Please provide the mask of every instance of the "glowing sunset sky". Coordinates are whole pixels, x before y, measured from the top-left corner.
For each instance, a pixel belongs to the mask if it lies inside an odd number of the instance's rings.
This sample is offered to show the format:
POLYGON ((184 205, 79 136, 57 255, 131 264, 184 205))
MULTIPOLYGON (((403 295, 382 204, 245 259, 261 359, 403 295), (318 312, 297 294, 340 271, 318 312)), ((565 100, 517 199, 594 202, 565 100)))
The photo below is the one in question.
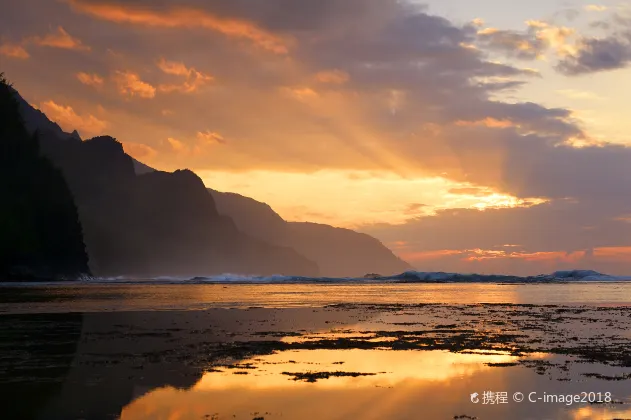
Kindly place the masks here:
POLYGON ((631 106, 631 8, 617 1, 541 0, 432 0, 425 2, 398 0, 23 0, 5 3, 0 18, 0 67, 22 95, 68 131, 77 129, 84 138, 106 133, 120 140, 129 154, 158 170, 192 169, 213 189, 237 192, 268 203, 287 220, 314 221, 355 229, 374 235, 421 270, 534 273, 566 268, 591 268, 610 273, 631 273, 631 106))

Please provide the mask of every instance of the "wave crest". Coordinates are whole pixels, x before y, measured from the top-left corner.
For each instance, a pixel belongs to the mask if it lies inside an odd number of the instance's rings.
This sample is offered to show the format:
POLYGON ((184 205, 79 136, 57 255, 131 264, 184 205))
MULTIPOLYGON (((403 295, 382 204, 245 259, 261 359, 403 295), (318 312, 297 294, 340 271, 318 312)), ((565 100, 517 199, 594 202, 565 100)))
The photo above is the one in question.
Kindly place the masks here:
POLYGON ((307 277, 282 275, 258 276, 228 273, 218 275, 190 277, 164 276, 146 279, 133 278, 129 277, 95 278, 87 281, 96 282, 138 283, 183 284, 283 284, 338 283, 445 283, 541 283, 564 282, 604 282, 631 281, 631 276, 611 276, 591 270, 566 270, 532 276, 517 276, 497 274, 471 274, 436 272, 407 271, 400 274, 389 276, 383 276, 376 274, 368 274, 364 277, 307 277))

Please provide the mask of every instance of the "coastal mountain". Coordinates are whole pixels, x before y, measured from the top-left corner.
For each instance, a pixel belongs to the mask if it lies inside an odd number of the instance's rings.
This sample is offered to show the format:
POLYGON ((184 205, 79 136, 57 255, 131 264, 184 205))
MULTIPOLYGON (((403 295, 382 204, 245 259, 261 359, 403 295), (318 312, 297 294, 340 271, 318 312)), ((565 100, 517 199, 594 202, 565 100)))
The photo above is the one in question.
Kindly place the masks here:
POLYGON ((62 172, 76 201, 92 272, 98 276, 125 276, 142 277, 165 276, 202 276, 226 273, 265 275, 279 274, 301 276, 357 277, 372 272, 386 275, 400 273, 411 268, 376 239, 353 231, 319 224, 286 222, 266 204, 235 194, 213 191, 209 194, 200 178, 191 171, 183 170, 170 173, 155 170, 127 155, 118 141, 110 136, 100 136, 84 141, 77 132, 67 133, 21 97, 17 91, 13 91, 29 133, 39 132, 42 151, 62 172))
POLYGON ((250 198, 238 194, 221 192, 209 189, 215 200, 219 213, 231 217, 240 230, 252 236, 274 244, 290 247, 318 264, 322 276, 333 277, 358 277, 368 273, 377 273, 385 275, 398 274, 413 268, 396 256, 378 240, 366 234, 359 233, 352 230, 332 227, 328 225, 311 223, 287 222, 268 205, 250 198))
POLYGON ((40 133, 42 151, 62 172, 75 198, 93 273, 98 276, 200 276, 224 273, 256 274, 265 275, 277 274, 317 276, 319 272, 317 265, 289 247, 271 244, 241 233, 231 219, 218 213, 213 198, 207 192, 200 178, 188 169, 171 173, 151 170, 125 154, 121 144, 112 137, 103 136, 83 141, 77 133, 66 133, 31 106, 14 91, 14 95, 20 104, 21 112, 30 131, 40 133))
POLYGON ((51 161, 40 153, 40 133, 29 133, 24 124, 14 92, 0 73, 0 195, 2 202, 0 209, 0 280, 33 280, 71 278, 89 274, 88 263, 79 216, 73 197, 61 171, 56 168, 51 161))

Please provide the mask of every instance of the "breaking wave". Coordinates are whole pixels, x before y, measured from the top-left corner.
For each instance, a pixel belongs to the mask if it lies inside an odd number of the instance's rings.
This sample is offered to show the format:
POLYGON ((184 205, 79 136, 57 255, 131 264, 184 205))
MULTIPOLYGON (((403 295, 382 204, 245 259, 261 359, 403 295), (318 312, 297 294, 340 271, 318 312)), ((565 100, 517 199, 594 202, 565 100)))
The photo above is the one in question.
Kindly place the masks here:
POLYGON ((610 282, 631 281, 631 276, 611 276, 591 270, 569 270, 531 276, 518 276, 494 274, 464 274, 456 273, 408 271, 397 275, 385 276, 374 274, 368 274, 363 277, 308 277, 277 275, 265 276, 256 276, 226 273, 221 275, 186 277, 174 277, 164 276, 146 279, 127 277, 95 278, 83 281, 94 282, 179 284, 297 284, 324 283, 328 284, 343 283, 353 284, 370 283, 542 283, 565 282, 610 282))

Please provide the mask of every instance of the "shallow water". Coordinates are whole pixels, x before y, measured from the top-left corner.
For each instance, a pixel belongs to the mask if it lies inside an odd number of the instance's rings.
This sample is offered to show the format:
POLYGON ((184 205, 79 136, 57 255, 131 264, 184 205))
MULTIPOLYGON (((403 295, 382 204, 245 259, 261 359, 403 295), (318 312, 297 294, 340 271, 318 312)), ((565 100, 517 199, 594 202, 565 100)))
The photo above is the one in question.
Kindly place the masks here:
POLYGON ((453 284, 277 285, 182 285, 92 284, 11 286, 0 288, 0 395, 5 399, 2 418, 55 420, 70 419, 246 419, 495 419, 600 419, 631 418, 631 321, 630 286, 624 283, 525 285, 453 284), (535 399, 555 395, 556 402, 535 399), (518 403, 513 396, 520 391, 524 399, 518 403), (564 402, 568 395, 577 396, 578 401, 564 402))
MULTIPOLYGON (((460 416, 482 419, 583 419, 623 417, 631 414, 631 409, 625 407, 631 400, 631 391, 626 384, 581 379, 579 371, 573 372, 573 382, 563 384, 519 366, 493 367, 488 363, 515 363, 520 358, 504 354, 456 354, 444 351, 330 350, 303 350, 285 352, 243 360, 239 364, 205 373, 197 383, 186 391, 168 387, 156 389, 135 400, 123 409, 121 419, 126 420, 181 418, 246 419, 256 418, 281 419, 451 419, 460 416), (579 396, 566 402, 568 394, 579 396), (307 379, 295 378, 304 373, 307 379)), ((541 353, 528 358, 558 363, 565 360, 541 353)))
POLYGON ((76 284, 14 285, 4 284, 0 286, 0 313, 41 313, 79 311, 83 312, 104 311, 161 310, 196 310, 220 307, 227 308, 245 308, 253 306, 270 307, 319 307, 327 305, 345 303, 443 303, 463 304, 476 303, 511 303, 610 306, 631 305, 631 282, 614 283, 511 284, 482 284, 478 283, 438 284, 262 284, 207 285, 191 284, 100 284, 80 283, 76 284))

